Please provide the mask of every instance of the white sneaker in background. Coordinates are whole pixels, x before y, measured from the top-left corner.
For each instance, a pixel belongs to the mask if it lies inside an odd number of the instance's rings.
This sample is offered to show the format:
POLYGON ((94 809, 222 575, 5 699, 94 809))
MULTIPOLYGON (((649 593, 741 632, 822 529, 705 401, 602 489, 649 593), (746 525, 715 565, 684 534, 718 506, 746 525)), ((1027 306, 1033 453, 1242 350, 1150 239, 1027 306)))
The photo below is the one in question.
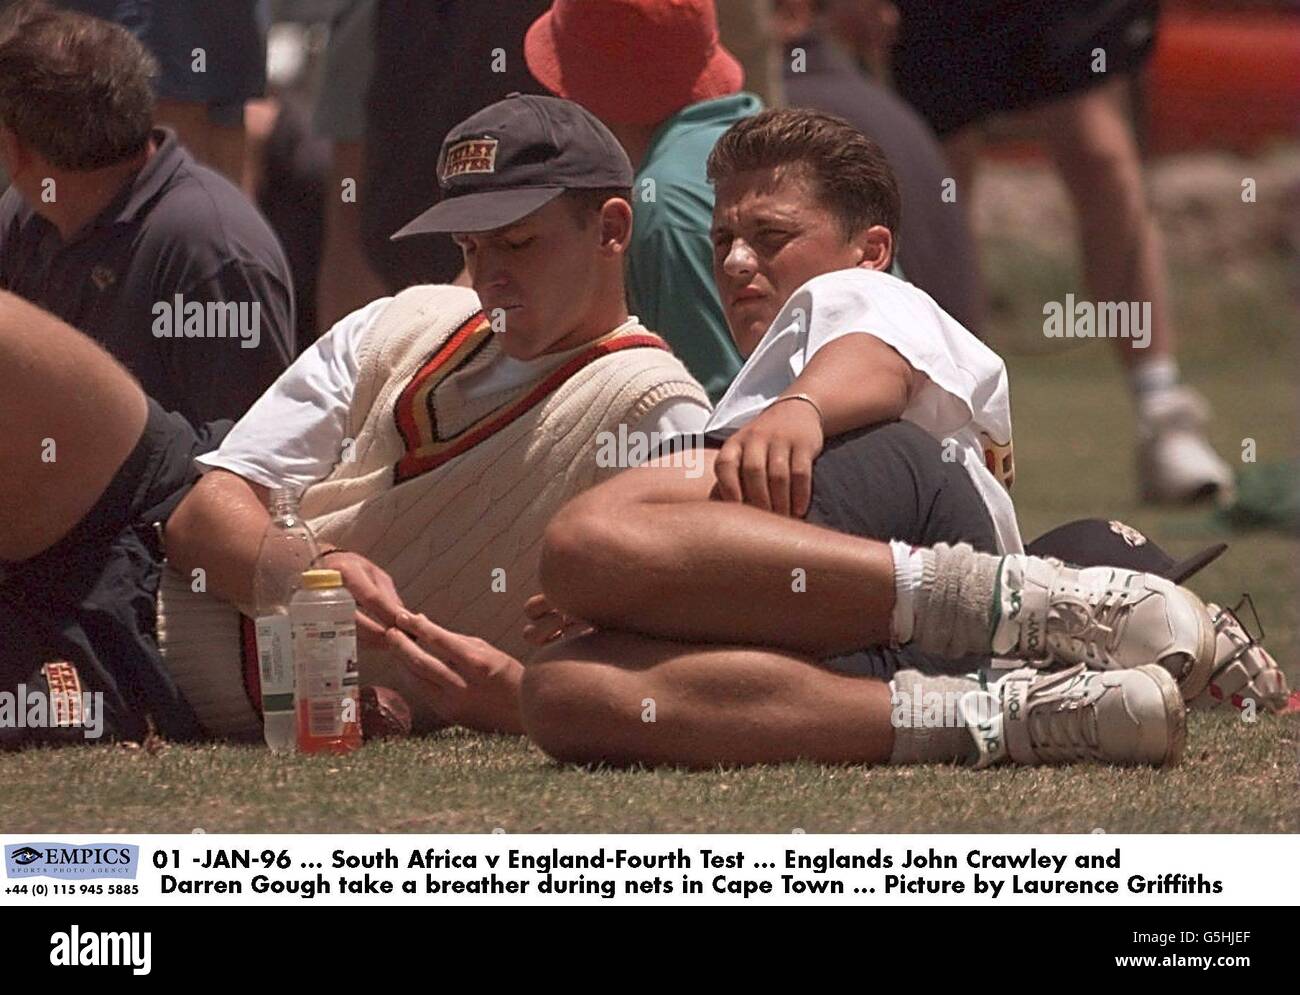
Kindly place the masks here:
POLYGON ((1137 465, 1140 496, 1145 501, 1156 503, 1188 503, 1211 499, 1222 505, 1230 504, 1235 495, 1235 481, 1232 469, 1214 450, 1209 443, 1206 430, 1210 414, 1209 404, 1200 393, 1184 384, 1154 393, 1140 402, 1138 413, 1137 465))

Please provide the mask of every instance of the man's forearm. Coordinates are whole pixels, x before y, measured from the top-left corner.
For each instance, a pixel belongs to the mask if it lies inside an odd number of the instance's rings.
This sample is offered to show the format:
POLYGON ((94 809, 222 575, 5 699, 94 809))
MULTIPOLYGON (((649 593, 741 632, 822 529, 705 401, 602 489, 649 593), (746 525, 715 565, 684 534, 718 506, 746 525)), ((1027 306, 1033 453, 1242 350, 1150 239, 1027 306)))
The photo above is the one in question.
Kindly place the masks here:
POLYGON ((254 599, 253 580, 262 538, 269 520, 265 502, 265 490, 235 474, 224 470, 212 470, 200 480, 169 519, 166 529, 166 550, 170 566, 186 575, 202 569, 207 591, 244 609, 251 608, 254 599))
POLYGON ((897 419, 903 414, 914 391, 916 371, 893 349, 871 334, 848 334, 827 344, 816 352, 785 394, 805 393, 815 401, 823 415, 823 434, 828 438, 856 429, 897 419))

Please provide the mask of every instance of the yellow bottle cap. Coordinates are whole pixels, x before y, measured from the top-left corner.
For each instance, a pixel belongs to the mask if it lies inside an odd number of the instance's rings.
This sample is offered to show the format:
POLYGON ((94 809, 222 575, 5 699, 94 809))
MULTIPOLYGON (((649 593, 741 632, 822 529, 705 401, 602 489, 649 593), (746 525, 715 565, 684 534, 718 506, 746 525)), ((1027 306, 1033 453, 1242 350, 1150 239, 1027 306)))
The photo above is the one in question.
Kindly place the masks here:
POLYGON ((326 589, 343 586, 341 574, 338 570, 330 569, 312 569, 303 572, 301 576, 302 584, 305 589, 326 589))

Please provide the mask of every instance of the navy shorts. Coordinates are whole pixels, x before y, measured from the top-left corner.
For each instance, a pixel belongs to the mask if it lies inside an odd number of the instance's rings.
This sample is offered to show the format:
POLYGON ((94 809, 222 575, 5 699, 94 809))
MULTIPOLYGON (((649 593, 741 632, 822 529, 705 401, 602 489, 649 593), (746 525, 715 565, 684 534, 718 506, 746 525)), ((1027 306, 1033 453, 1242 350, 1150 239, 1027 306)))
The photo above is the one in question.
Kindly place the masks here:
POLYGON ((157 59, 161 71, 154 85, 158 98, 207 104, 211 121, 220 124, 242 124, 244 102, 264 95, 266 84, 266 41, 271 14, 267 0, 57 0, 60 6, 116 23, 133 33, 157 59), (196 62, 196 50, 202 50, 202 63, 196 62))
POLYGON ((150 717, 159 731, 173 739, 198 739, 201 727, 165 672, 155 641, 156 597, 162 566, 161 527, 198 477, 193 458, 216 447, 234 423, 224 419, 195 430, 183 416, 165 411, 151 398, 144 432, 96 504, 62 540, 31 559, 6 566, 0 584, 0 689, 39 685, 41 665, 55 659, 73 664, 87 690, 104 694, 105 731, 113 738, 142 739, 150 717))
MULTIPOLYGON (((813 467, 812 502, 805 520, 846 534, 880 541, 899 540, 917 546, 965 542, 982 551, 996 552, 996 537, 990 513, 961 463, 944 460, 941 444, 913 423, 897 421, 848 432, 828 440, 813 467)), ((987 658, 971 657, 955 661, 929 656, 907 647, 898 650, 878 645, 821 660, 829 669, 888 680, 899 668, 914 668, 936 673, 967 673, 987 662, 987 658)), ((720 447, 722 438, 706 437, 705 446, 720 447)))
POLYGON ((941 138, 996 113, 1026 108, 1082 91, 1119 76, 1140 69, 1154 50, 1159 0, 1055 0, 1050 5, 1019 0, 964 0, 960 3, 935 4, 929 0, 897 0, 900 14, 899 31, 892 55, 892 74, 898 93, 922 114, 941 138))

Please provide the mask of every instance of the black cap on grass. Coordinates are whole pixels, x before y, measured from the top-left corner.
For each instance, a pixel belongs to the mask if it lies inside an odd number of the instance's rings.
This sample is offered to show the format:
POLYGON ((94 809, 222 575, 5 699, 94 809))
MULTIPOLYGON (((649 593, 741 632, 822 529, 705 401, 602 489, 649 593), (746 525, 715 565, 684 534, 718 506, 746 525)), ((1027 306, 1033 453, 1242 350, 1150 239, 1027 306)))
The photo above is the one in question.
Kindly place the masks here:
POLYGON ((1114 566, 1155 574, 1180 584, 1218 557, 1227 549, 1226 543, 1218 543, 1178 562, 1137 529, 1117 520, 1081 519, 1058 527, 1039 537, 1026 547, 1026 552, 1032 555, 1059 559, 1076 566, 1114 566))

